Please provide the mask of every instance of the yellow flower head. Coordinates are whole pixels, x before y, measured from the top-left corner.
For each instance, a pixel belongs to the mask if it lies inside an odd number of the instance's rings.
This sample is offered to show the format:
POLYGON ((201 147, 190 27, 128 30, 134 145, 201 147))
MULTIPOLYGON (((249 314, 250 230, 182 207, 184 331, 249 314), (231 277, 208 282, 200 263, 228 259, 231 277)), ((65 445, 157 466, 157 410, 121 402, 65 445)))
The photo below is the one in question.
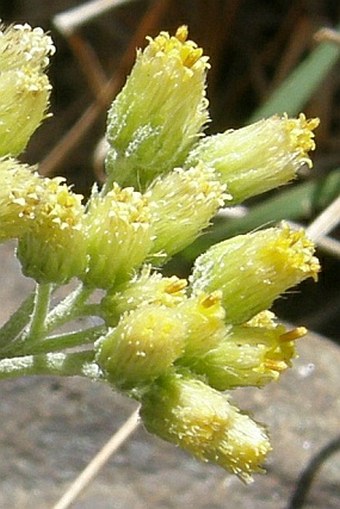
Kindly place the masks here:
POLYGON ((223 295, 222 301, 226 311, 226 319, 228 323, 239 324, 248 320, 261 311, 267 309, 278 296, 289 288, 310 277, 316 279, 320 266, 318 261, 314 254, 314 245, 306 236, 303 230, 295 231, 284 224, 279 228, 272 228, 234 237, 213 246, 196 260, 191 280, 194 293, 201 291, 210 291, 221 290, 223 295))
POLYGON ((114 289, 112 292, 109 291, 102 301, 101 304, 105 314, 105 320, 110 325, 115 325, 119 316, 140 306, 144 305, 155 304, 173 308, 186 299, 186 292, 187 280, 180 279, 175 276, 167 277, 163 277, 160 273, 152 272, 150 266, 145 266, 140 273, 127 282, 114 289))
POLYGON ((199 48, 195 42, 188 39, 188 27, 184 25, 177 29, 175 36, 170 36, 168 32, 162 31, 156 38, 147 37, 149 45, 144 52, 144 56, 151 58, 167 58, 176 60, 181 67, 183 66, 185 71, 191 76, 193 72, 198 71, 204 72, 209 66, 208 61, 208 57, 204 56, 202 48, 199 48))
POLYGON ((297 119, 289 118, 285 115, 281 117, 277 116, 262 120, 240 129, 227 131, 219 134, 203 138, 191 152, 186 163, 186 168, 201 161, 215 168, 222 182, 226 183, 228 191, 232 196, 231 204, 239 203, 247 198, 278 187, 290 181, 295 178, 300 167, 305 163, 311 168, 312 162, 309 156, 309 152, 315 150, 314 130, 319 124, 319 119, 315 118, 307 120, 301 113, 297 119))
POLYGON ((109 332, 98 344, 97 362, 104 371, 109 381, 122 390, 135 390, 153 382, 159 376, 168 372, 176 359, 180 356, 183 350, 186 330, 184 325, 173 309, 160 305, 153 304, 143 306, 123 315, 116 328, 109 332))
POLYGON ((181 364, 189 365, 199 358, 205 355, 211 349, 216 347, 224 336, 226 332, 226 327, 224 322, 225 316, 225 311, 222 305, 222 292, 217 291, 209 294, 204 293, 192 296, 179 304, 178 309, 183 322, 187 328, 187 332, 185 348, 181 364))
POLYGON ((79 276, 85 267, 85 240, 82 224, 84 213, 82 202, 83 197, 72 192, 65 183, 63 178, 58 177, 53 179, 40 178, 39 183, 31 193, 19 199, 23 206, 22 215, 30 220, 28 230, 21 236, 17 251, 18 257, 21 262, 24 274, 42 283, 50 282, 62 284, 75 276, 79 276))
POLYGON ((95 191, 90 200, 85 222, 87 240, 88 266, 83 278, 85 283, 90 286, 102 288, 108 288, 121 283, 132 276, 134 270, 141 265, 150 249, 152 236, 150 224, 150 212, 146 198, 131 188, 121 188, 115 183, 112 190, 103 196, 95 191))
POLYGON ((275 327, 256 327, 245 324, 231 327, 226 331, 224 336, 215 347, 199 358, 194 359, 191 368, 193 372, 204 377, 211 387, 221 391, 229 390, 241 386, 254 386, 261 387, 273 380, 277 380, 282 372, 291 366, 291 360, 295 355, 294 340, 300 337, 306 333, 306 329, 301 327, 288 332, 282 324, 275 327))
POLYGON ((152 224, 155 237, 151 253, 163 257, 163 261, 192 243, 209 224, 211 220, 229 196, 225 192, 225 186, 220 183, 214 170, 199 163, 197 166, 186 170, 178 168, 164 176, 160 176, 150 187, 146 194, 149 200, 152 220, 152 224))
POLYGON ((178 166, 182 165, 189 151, 197 140, 208 119, 207 102, 205 95, 205 77, 208 66, 207 57, 202 56, 202 50, 193 42, 187 40, 187 29, 182 26, 173 37, 164 31, 154 39, 148 38, 148 46, 142 51, 138 51, 136 61, 131 73, 123 89, 114 101, 108 114, 107 137, 110 147, 106 163, 109 183, 115 180, 122 185, 130 185, 143 190, 158 175, 165 173, 178 166))
POLYGON ((318 118, 307 119, 303 113, 300 113, 298 119, 290 118, 286 115, 282 116, 282 120, 290 142, 292 152, 296 151, 298 162, 307 164, 310 167, 312 167, 312 162, 309 156, 309 152, 315 150, 315 136, 314 131, 318 126, 320 122, 318 118))
POLYGON ((29 139, 46 115, 51 87, 48 79, 44 71, 49 62, 49 55, 53 54, 55 50, 51 38, 43 32, 41 28, 32 28, 28 25, 13 25, 4 31, 0 31, 0 67, 1 71, 0 80, 0 156, 9 155, 16 155, 23 151, 29 139))
POLYGON ((40 199, 40 191, 42 188, 42 179, 33 169, 26 165, 19 163, 13 159, 0 158, 0 242, 12 238, 18 238, 29 228, 29 224, 35 216, 35 211, 40 199))
POLYGON ((202 382, 184 375, 176 374, 170 374, 161 379, 151 387, 142 400, 141 417, 147 430, 170 442, 175 443, 201 460, 215 463, 237 475, 246 482, 251 482, 253 473, 262 471, 261 465, 267 454, 271 449, 269 441, 262 427, 257 424, 249 417, 243 414, 235 407, 231 405, 225 395, 221 394, 202 382))

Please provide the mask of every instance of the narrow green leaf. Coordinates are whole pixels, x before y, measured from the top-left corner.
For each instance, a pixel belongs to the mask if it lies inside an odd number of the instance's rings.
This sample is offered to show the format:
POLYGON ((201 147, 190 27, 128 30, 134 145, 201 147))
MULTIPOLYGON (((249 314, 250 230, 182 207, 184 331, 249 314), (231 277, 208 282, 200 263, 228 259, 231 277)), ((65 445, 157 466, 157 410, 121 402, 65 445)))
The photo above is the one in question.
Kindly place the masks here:
POLYGON ((299 220, 310 217, 314 213, 316 213, 324 208, 340 194, 340 168, 331 172, 327 177, 298 184, 293 187, 288 188, 250 208, 248 212, 244 217, 234 218, 222 218, 218 220, 207 234, 196 241, 190 247, 183 251, 183 257, 187 260, 193 260, 200 254, 213 244, 236 235, 250 231, 285 219, 290 220, 299 220))
MULTIPOLYGON (((300 112, 306 103, 318 89, 325 78, 340 56, 340 46, 330 42, 322 42, 317 46, 303 62, 299 65, 294 70, 271 95, 268 100, 255 111, 249 120, 249 124, 262 118, 277 114, 287 113, 289 116, 293 116, 300 112)), ((340 25, 336 28, 340 30, 340 25)))

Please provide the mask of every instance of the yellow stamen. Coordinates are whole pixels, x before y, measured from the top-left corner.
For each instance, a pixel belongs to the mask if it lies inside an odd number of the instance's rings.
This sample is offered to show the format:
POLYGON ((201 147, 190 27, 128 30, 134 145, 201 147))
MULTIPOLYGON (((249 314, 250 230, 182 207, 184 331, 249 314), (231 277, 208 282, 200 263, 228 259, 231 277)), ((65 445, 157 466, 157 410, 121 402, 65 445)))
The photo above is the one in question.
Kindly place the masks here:
POLYGON ((220 302, 221 302, 221 292, 219 291, 217 291, 210 294, 203 299, 201 303, 204 308, 209 308, 220 302))
POLYGON ((280 340, 281 342, 285 342, 294 341, 306 335, 308 331, 305 327, 302 326, 286 332, 281 335, 280 336, 280 340))
POLYGON ((308 152, 315 150, 315 143, 314 139, 315 135, 313 131, 317 128, 320 122, 319 118, 306 119, 305 114, 301 113, 297 119, 289 118, 286 114, 284 117, 287 133, 289 136, 292 147, 293 148, 298 151, 300 160, 303 160, 310 167, 312 167, 312 162, 308 155, 308 152))
POLYGON ((284 371, 288 367, 286 363, 284 361, 271 359, 266 359, 264 362, 265 367, 268 369, 279 372, 282 371, 284 371))
POLYGON ((172 281, 169 285, 168 284, 164 290, 166 293, 173 294, 177 293, 183 290, 187 285, 187 281, 183 279, 178 279, 180 280, 172 281))
POLYGON ((188 27, 185 25, 181 25, 177 30, 175 35, 178 40, 183 43, 187 40, 188 34, 188 27))

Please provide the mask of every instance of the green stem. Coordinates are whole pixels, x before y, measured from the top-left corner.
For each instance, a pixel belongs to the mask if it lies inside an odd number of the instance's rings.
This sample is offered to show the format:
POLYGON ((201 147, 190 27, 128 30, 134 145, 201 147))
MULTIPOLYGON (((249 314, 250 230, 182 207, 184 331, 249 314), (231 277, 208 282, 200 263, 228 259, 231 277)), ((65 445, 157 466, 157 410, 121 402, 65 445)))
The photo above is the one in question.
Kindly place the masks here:
POLYGON ((29 322, 33 310, 34 304, 34 300, 35 296, 33 292, 32 294, 28 296, 20 306, 12 315, 0 330, 0 351, 4 348, 8 347, 11 341, 13 341, 29 322))
POLYGON ((25 376, 38 375, 77 376, 75 375, 86 377, 97 380, 101 380, 101 373, 94 361, 94 351, 83 351, 85 352, 68 353, 70 354, 61 353, 39 354, 0 360, 0 379, 5 379, 25 376))
POLYGON ((35 344, 29 344, 26 348, 26 343, 22 343, 15 348, 15 347, 10 350, 10 356, 13 357, 28 355, 44 354, 54 352, 60 352, 66 349, 93 343, 95 341, 107 331, 107 326, 100 325, 85 330, 75 331, 69 333, 65 333, 48 337, 45 339, 35 344))
POLYGON ((49 333, 58 327, 86 313, 86 307, 85 303, 93 291, 92 289, 84 288, 82 284, 81 284, 69 295, 62 301, 48 314, 46 322, 46 331, 49 333))
POLYGON ((45 326, 46 318, 48 311, 50 303, 50 299, 51 293, 53 288, 51 284, 48 283, 44 284, 37 284, 36 289, 34 301, 34 306, 32 315, 27 334, 25 336, 25 342, 34 342, 39 341, 45 332, 45 326))

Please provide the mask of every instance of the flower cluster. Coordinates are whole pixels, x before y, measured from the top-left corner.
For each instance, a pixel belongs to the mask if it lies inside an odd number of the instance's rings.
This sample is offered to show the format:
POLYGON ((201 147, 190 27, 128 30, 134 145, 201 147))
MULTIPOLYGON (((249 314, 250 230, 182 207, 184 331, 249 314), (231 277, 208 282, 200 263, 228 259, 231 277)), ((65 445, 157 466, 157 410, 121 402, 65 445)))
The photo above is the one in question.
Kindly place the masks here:
POLYGON ((195 454, 198 458, 214 461, 247 481, 251 480, 251 472, 261 471, 261 463, 270 448, 269 441, 262 427, 230 405, 230 398, 221 392, 243 386, 262 387, 279 376, 290 365, 295 353, 294 341, 307 332, 302 326, 288 332, 267 309, 278 296, 288 288, 309 277, 316 277, 320 266, 313 254, 313 247, 302 231, 292 231, 284 224, 280 227, 239 236, 214 246, 198 258, 188 281, 162 277, 160 273, 144 268, 141 274, 108 293, 103 301, 104 316, 112 328, 97 343, 97 361, 112 384, 142 402, 141 416, 147 429, 195 454))
POLYGON ((75 374, 76 359, 83 361, 80 373, 107 380, 113 387, 140 401, 142 422, 149 431, 182 447, 200 459, 214 462, 249 482, 253 472, 259 472, 271 446, 264 428, 233 406, 224 391, 245 386, 261 387, 274 380, 290 365, 295 354, 294 341, 306 333, 303 327, 288 331, 268 309, 282 293, 309 277, 316 279, 319 268, 313 245, 303 231, 295 231, 285 224, 233 238, 219 243, 197 258, 188 280, 163 276, 160 269, 166 261, 194 241, 209 224, 220 208, 294 180, 301 164, 312 165, 308 153, 315 148, 313 131, 318 119, 307 120, 302 114, 296 119, 276 116, 241 129, 210 136, 202 134, 209 117, 205 90, 208 59, 188 36, 186 27, 179 28, 174 37, 163 31, 141 51, 123 89, 113 103, 108 114, 107 139, 109 146, 106 162, 107 181, 100 191, 95 185, 87 204, 60 178, 43 178, 35 170, 14 159, 45 115, 50 87, 44 71, 54 49, 50 39, 39 29, 13 26, 0 34, 0 88, 3 92, 0 107, 0 180, 0 240, 18 239, 17 254, 24 274, 36 280, 38 287, 31 320, 20 327, 11 323, 5 328, 15 346, 5 346, 7 374, 12 361, 14 372, 34 373, 42 364, 42 358, 21 358, 26 353, 49 353, 49 370, 65 369, 63 373, 75 374), (101 327, 59 336, 50 336, 51 331, 74 318, 87 314, 99 316, 103 323, 101 327), (75 277, 81 282, 80 290, 51 311, 46 302, 50 289, 75 277), (86 299, 99 287, 104 294, 99 303, 91 306, 86 299), (86 344, 93 347, 86 350, 60 356, 62 350, 86 344), (53 351, 59 354, 53 367, 53 351), (16 368, 13 353, 20 357, 16 368))

